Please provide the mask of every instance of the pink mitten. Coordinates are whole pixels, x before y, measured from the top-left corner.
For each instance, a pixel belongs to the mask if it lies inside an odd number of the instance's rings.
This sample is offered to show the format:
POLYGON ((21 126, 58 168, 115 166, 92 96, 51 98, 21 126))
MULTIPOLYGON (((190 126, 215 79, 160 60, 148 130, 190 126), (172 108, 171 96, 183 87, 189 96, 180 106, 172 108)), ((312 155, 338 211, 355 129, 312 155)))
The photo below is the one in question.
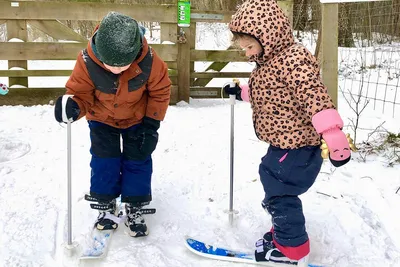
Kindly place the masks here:
POLYGON ((249 102, 249 85, 247 84, 243 84, 245 85, 240 85, 241 91, 241 97, 243 101, 248 102, 249 102))
POLYGON ((351 151, 348 139, 344 133, 341 129, 343 126, 343 122, 338 112, 334 109, 328 109, 319 112, 312 117, 312 123, 317 132, 322 135, 323 140, 326 144, 329 150, 329 158, 332 163, 335 167, 339 167, 345 164, 350 160, 351 156, 351 151))

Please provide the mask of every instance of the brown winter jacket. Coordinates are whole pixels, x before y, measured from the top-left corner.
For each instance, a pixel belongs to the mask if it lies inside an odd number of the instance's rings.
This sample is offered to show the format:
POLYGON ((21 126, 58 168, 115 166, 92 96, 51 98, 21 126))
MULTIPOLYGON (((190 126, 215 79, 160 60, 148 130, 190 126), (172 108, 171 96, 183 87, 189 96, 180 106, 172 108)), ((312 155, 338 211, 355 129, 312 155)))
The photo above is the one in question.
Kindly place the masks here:
POLYGON ((91 72, 100 77, 99 82, 107 81, 107 77, 114 77, 104 66, 95 55, 91 45, 93 36, 89 41, 86 49, 81 51, 78 56, 76 64, 70 77, 66 84, 66 93, 74 95, 73 99, 77 102, 81 111, 79 118, 86 116, 86 120, 92 120, 99 121, 117 128, 127 128, 133 125, 141 122, 143 117, 146 116, 160 121, 164 119, 170 100, 170 92, 171 82, 168 76, 168 69, 166 65, 148 45, 144 36, 142 43, 143 47, 139 57, 134 61, 128 69, 120 74, 113 86, 96 86, 89 73, 87 66, 87 61, 94 62, 95 69, 91 72), (144 70, 139 67, 141 61, 145 59, 149 54, 150 63, 144 70))
POLYGON ((277 4, 275 0, 248 0, 241 6, 233 17, 229 25, 231 32, 247 34, 258 40, 263 48, 263 53, 249 58, 258 64, 251 74, 249 81, 249 93, 250 101, 253 111, 253 121, 256 134, 258 138, 282 149, 291 149, 320 144, 320 137, 314 128, 311 120, 312 116, 324 109, 335 108, 328 94, 327 89, 321 81, 318 63, 311 53, 303 45, 295 43, 289 21, 277 4))

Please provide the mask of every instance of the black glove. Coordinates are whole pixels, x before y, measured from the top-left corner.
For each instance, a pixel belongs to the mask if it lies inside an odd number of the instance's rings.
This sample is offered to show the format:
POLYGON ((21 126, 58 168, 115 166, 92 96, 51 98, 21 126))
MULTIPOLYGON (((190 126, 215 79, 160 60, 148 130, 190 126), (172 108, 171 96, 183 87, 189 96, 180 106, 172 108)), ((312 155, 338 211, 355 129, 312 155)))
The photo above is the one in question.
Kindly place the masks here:
POLYGON ((242 90, 236 82, 235 84, 232 88, 232 85, 230 84, 225 85, 224 88, 223 87, 225 93, 229 95, 235 95, 237 101, 238 100, 243 101, 243 99, 241 97, 241 92, 242 90))
POLYGON ((144 158, 147 158, 155 149, 158 142, 158 135, 157 130, 159 129, 160 125, 160 121, 153 119, 149 117, 144 117, 142 122, 136 131, 136 135, 138 142, 138 147, 140 152, 144 158))
MULTIPOLYGON (((80 112, 80 109, 77 103, 70 97, 69 97, 66 103, 65 110, 68 119, 72 118, 72 122, 77 120, 79 116, 80 112)), ((55 106, 54 115, 55 113, 55 119, 59 122, 63 122, 62 113, 63 112, 62 107, 62 97, 64 96, 60 96, 57 100, 55 106)))

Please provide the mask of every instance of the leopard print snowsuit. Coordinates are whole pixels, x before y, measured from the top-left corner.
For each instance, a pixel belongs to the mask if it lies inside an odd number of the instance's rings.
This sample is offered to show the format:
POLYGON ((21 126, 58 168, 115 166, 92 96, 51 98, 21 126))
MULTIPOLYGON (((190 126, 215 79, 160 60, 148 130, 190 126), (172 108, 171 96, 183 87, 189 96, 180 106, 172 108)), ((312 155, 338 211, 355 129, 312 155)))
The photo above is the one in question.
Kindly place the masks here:
POLYGON ((320 144, 320 136, 313 127, 311 119, 313 115, 325 109, 335 108, 326 88, 321 80, 318 63, 314 57, 303 45, 295 43, 289 20, 278 6, 276 0, 249 0, 242 4, 230 22, 229 27, 232 32, 243 33, 249 35, 258 40, 264 51, 258 55, 250 57, 250 61, 256 62, 256 68, 252 71, 249 81, 250 90, 249 95, 251 105, 253 112, 253 121, 256 134, 258 138, 282 149, 293 149, 305 146, 315 146, 320 144))

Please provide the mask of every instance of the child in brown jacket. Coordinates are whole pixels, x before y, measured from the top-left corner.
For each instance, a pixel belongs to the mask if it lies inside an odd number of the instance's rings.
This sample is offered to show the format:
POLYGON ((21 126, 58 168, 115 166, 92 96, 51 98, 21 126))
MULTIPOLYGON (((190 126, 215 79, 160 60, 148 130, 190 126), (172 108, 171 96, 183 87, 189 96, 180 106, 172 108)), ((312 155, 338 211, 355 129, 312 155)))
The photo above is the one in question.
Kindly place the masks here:
POLYGON ((310 248, 301 201, 298 196, 306 192, 313 184, 320 171, 322 160, 320 146, 322 137, 328 146, 330 159, 334 166, 341 166, 350 160, 350 149, 348 140, 341 130, 343 123, 320 77, 319 67, 315 58, 303 45, 295 43, 289 20, 278 6, 275 0, 248 0, 242 4, 230 22, 229 27, 234 37, 251 61, 256 63, 256 67, 252 72, 248 84, 240 87, 236 84, 229 84, 224 87, 226 93, 236 95, 237 100, 249 100, 253 111, 253 122, 255 131, 258 138, 270 144, 269 148, 260 165, 259 172, 265 195, 262 206, 272 216, 272 228, 256 244, 255 256, 257 261, 269 261, 294 264, 300 266, 307 266, 310 248))
POLYGON ((103 19, 96 29, 86 48, 79 53, 76 64, 66 86, 66 95, 58 99, 55 106, 55 117, 58 122, 76 121, 85 115, 89 125, 91 142, 91 179, 90 194, 85 199, 98 202, 90 206, 100 212, 95 224, 98 230, 116 229, 118 225, 116 198, 120 196, 125 205, 127 217, 125 224, 129 227, 131 235, 135 237, 148 235, 148 230, 142 215, 142 207, 149 204, 152 199, 151 189, 152 161, 151 155, 156 148, 160 123, 164 118, 169 104, 171 82, 168 76, 167 66, 148 44, 138 24, 134 19, 116 12, 110 12, 103 19))

